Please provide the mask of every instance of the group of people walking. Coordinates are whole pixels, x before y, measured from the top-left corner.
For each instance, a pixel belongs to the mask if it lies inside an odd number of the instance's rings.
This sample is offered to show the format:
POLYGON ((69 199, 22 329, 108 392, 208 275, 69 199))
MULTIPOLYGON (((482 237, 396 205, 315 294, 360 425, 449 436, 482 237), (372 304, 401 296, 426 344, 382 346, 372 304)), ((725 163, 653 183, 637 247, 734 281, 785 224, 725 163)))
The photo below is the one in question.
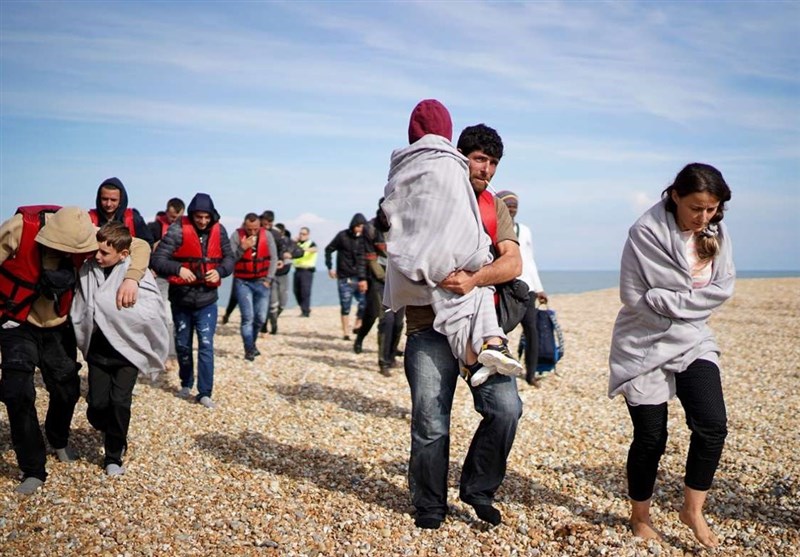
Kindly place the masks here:
MULTIPOLYGON (((294 239, 268 212, 246 214, 240 227, 229 236, 209 194, 197 193, 186 207, 175 197, 149 226, 129 204, 123 182, 113 177, 99 185, 95 209, 49 206, 22 207, 0 227, 0 353, 2 357, 0 396, 7 409, 13 446, 23 478, 16 492, 30 495, 46 481, 45 445, 35 410, 34 369, 40 369, 50 398, 44 432, 58 459, 72 461, 68 432, 80 391, 77 352, 80 348, 89 369, 88 419, 104 436, 106 474, 122 475, 133 387, 139 373, 159 373, 172 352, 177 358, 182 397, 191 397, 194 389, 193 335, 198 339, 196 402, 213 409, 214 337, 217 321, 218 288, 222 279, 233 273, 233 294, 240 308, 244 360, 253 361, 260 355, 256 341, 264 329, 277 334, 279 316, 287 304, 290 266, 295 268, 293 288, 303 317, 308 317, 317 250, 306 227, 294 239), (167 297, 174 334, 168 332, 167 297)), ((489 525, 503 522, 493 498, 503 482, 522 410, 516 376, 534 380, 536 350, 535 303, 548 301, 534 262, 530 229, 514 221, 520 197, 507 189, 493 194, 491 185, 505 149, 499 133, 484 123, 463 128, 454 145, 450 114, 438 100, 424 100, 412 110, 407 146, 392 153, 387 186, 371 221, 359 213, 325 246, 325 266, 339 288, 342 335, 359 354, 365 337, 378 319, 378 370, 388 376, 397 364, 400 335, 405 321, 404 371, 410 390, 412 410, 408 481, 418 528, 438 529, 447 516, 451 408, 460 377, 464 379, 481 419, 462 466, 459 495, 489 525), (528 351, 523 365, 512 356, 495 308, 496 286, 520 277, 532 292, 522 323, 528 351), (349 319, 354 300, 358 308, 355 323, 349 319)), ((676 395, 681 401, 692 436, 686 463, 684 501, 679 517, 705 546, 718 544, 702 513, 718 465, 727 431, 718 346, 707 323, 710 314, 732 295, 735 277, 730 236, 722 220, 731 192, 720 172, 708 164, 685 165, 655 204, 631 227, 623 252, 620 279, 621 308, 611 337, 609 396, 623 395, 634 430, 626 465, 633 534, 646 538, 661 537, 649 514, 659 461, 666 448, 668 403, 676 395)))

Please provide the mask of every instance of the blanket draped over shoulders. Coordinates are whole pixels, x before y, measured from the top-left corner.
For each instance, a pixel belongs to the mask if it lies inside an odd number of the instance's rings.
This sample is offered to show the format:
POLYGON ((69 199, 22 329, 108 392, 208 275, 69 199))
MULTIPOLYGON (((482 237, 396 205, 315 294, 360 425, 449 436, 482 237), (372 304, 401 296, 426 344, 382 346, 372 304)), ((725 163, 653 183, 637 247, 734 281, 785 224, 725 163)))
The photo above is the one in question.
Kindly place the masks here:
POLYGON ((406 305, 426 305, 442 300, 449 300, 455 295, 435 286, 454 271, 463 269, 474 271, 491 261, 490 249, 491 241, 481 225, 478 204, 469 180, 467 160, 444 137, 429 134, 409 146, 392 152, 388 181, 384 193, 385 199, 381 206, 391 225, 387 238, 388 263, 385 298, 385 304, 395 310, 406 305))
POLYGON ((675 395, 674 374, 682 372, 695 360, 701 358, 719 364, 719 349, 707 321, 713 311, 733 295, 735 277, 731 241, 725 223, 719 222, 720 252, 712 262, 712 276, 709 284, 701 288, 692 288, 692 278, 681 233, 672 214, 666 211, 664 202, 660 201, 645 213, 630 229, 621 260, 620 285, 621 308, 614 326, 609 362, 610 372, 608 393, 611 398, 622 393, 631 405, 664 403, 675 395))
POLYGON ((116 309, 117 291, 125 278, 125 273, 130 263, 129 258, 116 265, 107 277, 94 260, 87 261, 81 268, 79 274, 79 283, 70 313, 74 328, 78 347, 86 359, 95 325, 100 330, 114 348, 142 373, 151 377, 164 370, 164 363, 168 355, 170 331, 167 326, 165 305, 152 273, 148 270, 139 284, 139 289, 135 305, 129 308, 116 309))

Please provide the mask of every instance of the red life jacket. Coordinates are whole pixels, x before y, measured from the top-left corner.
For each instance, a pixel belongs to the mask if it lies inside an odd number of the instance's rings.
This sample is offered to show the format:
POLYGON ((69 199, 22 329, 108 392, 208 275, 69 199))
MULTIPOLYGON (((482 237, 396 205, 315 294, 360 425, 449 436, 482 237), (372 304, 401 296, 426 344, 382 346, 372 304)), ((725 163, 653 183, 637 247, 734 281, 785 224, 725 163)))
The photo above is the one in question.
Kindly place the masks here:
MULTIPOLYGON (((497 214, 493 195, 486 189, 478 197, 478 202, 481 220, 486 231, 490 237, 495 250, 497 246, 497 214)), ((494 303, 496 307, 499 303, 499 295, 495 291, 494 298, 494 303)))
POLYGON ((220 286, 221 281, 209 282, 204 279, 206 273, 218 267, 223 260, 219 222, 211 225, 206 246, 206 251, 204 255, 198 234, 189 216, 182 216, 181 220, 182 232, 182 244, 172 253, 172 259, 181 262, 182 266, 192 271, 196 277, 196 281, 188 282, 176 275, 169 276, 167 280, 172 284, 181 285, 198 285, 203 284, 209 287, 216 288, 220 286))
MULTIPOLYGON (((136 238, 133 210, 127 207, 124 212, 123 221, 125 225, 129 230, 132 236, 136 238)), ((100 226, 99 221, 99 212, 95 209, 90 209, 88 212, 91 219, 95 226, 100 226)))
MULTIPOLYGON (((20 243, 15 253, 0 265, 0 319, 5 320, 10 319, 21 323, 26 321, 32 305, 39 295, 37 287, 42 271, 41 247, 34 239, 45 223, 45 215, 57 212, 62 207, 53 205, 20 206, 15 213, 22 215, 23 225, 20 243)), ((70 309, 74 291, 70 290, 55 301, 55 314, 60 317, 66 315, 70 309)))
POLYGON ((165 236, 167 231, 169 227, 172 223, 168 220, 166 216, 158 216, 155 220, 161 224, 161 239, 165 236))
MULTIPOLYGON (((248 280, 267 277, 270 266, 270 255, 268 241, 266 235, 266 230, 262 227, 259 231, 255 254, 252 249, 247 249, 236 263, 234 270, 234 277, 239 279, 248 280)), ((238 228, 237 232, 239 236, 240 244, 247 236, 247 232, 242 228, 238 228)))

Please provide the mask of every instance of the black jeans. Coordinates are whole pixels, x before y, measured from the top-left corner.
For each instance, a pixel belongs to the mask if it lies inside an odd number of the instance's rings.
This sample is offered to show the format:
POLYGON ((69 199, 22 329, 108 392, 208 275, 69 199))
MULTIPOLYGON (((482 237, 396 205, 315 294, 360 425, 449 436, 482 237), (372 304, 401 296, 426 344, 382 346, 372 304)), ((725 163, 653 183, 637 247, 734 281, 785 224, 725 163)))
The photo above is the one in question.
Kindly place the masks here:
POLYGON ((122 454, 127 445, 127 436, 131 414, 132 394, 139 372, 133 365, 104 365, 90 361, 88 377, 87 419, 94 428, 104 433, 104 445, 105 453, 104 466, 111 464, 122 465, 122 454))
MULTIPOLYGON (((677 395, 684 409, 687 425, 692 432, 686 463, 684 482, 687 487, 701 491, 710 489, 721 455, 727 433, 727 420, 719 370, 714 363, 704 360, 696 360, 683 372, 675 375, 677 395)), ((667 428, 668 411, 666 403, 656 405, 627 406, 633 423, 634 435, 628 454, 627 469, 629 496, 633 501, 646 501, 652 497, 659 461, 665 450, 668 435, 667 428)))
POLYGON ((536 298, 535 293, 531 292, 528 307, 521 323, 523 330, 525 346, 524 355, 525 353, 524 361, 526 369, 526 380, 529 384, 533 383, 536 372, 536 368, 538 359, 539 343, 537 325, 536 327, 537 317, 536 298))
POLYGON ((314 276, 314 269, 295 268, 293 287, 294 295, 303 315, 307 317, 310 313, 310 305, 312 285, 314 276))
POLYGON ((34 477, 44 481, 47 476, 45 468, 46 455, 44 442, 35 406, 34 372, 37 366, 40 370, 49 396, 48 408, 45 421, 45 433, 52 448, 59 449, 67 446, 70 427, 75 407, 80 395, 76 342, 74 332, 70 323, 50 328, 40 328, 26 323, 14 328, 0 329, 0 356, 2 360, 0 379, 0 396, 7 409, 13 447, 24 478, 34 477))

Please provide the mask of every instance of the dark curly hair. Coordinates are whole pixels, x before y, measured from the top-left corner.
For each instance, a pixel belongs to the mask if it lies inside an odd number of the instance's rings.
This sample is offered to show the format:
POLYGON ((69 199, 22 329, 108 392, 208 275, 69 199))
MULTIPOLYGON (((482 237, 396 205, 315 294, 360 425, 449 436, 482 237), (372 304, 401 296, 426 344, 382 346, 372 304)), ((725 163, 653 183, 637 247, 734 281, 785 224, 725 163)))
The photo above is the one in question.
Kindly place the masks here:
POLYGON ((503 142, 496 130, 481 123, 476 125, 465 128, 461 133, 458 140, 457 145, 458 150, 465 156, 475 151, 482 151, 487 155, 500 159, 503 157, 503 142))

